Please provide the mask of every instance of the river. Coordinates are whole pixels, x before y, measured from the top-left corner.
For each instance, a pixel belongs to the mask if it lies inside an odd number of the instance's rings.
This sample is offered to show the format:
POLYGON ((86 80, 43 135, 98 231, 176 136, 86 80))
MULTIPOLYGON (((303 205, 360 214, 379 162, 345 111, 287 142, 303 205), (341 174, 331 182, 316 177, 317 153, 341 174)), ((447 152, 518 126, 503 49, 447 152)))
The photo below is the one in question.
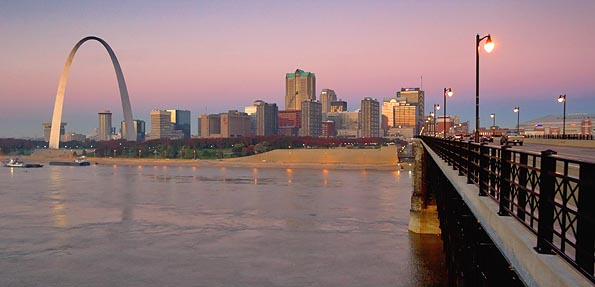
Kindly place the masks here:
POLYGON ((360 170, 261 168, 141 166, 112 166, 96 165, 88 167, 71 167, 49 166, 37 169, 1 168, 0 173, 0 286, 445 286, 446 274, 441 240, 438 236, 413 234, 407 231, 412 175, 408 172, 360 170))

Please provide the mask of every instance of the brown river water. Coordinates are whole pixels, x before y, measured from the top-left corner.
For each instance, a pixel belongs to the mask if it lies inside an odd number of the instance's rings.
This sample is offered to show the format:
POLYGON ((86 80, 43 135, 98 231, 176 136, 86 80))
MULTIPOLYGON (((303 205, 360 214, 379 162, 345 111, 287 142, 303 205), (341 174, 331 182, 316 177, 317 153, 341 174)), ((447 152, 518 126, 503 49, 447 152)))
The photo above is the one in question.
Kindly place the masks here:
POLYGON ((339 170, 315 168, 183 167, 159 166, 116 166, 94 165, 89 167, 71 167, 49 166, 36 169, 0 168, 0 286, 445 286, 446 274, 441 239, 434 235, 417 235, 407 231, 412 186, 410 173, 384 170, 339 170))

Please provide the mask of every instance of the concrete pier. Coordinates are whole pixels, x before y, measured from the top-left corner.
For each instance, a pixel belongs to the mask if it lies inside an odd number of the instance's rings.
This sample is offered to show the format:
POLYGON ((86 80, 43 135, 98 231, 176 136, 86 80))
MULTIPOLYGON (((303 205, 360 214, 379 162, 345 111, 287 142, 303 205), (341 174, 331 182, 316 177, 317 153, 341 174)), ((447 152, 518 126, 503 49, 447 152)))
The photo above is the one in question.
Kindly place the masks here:
POLYGON ((413 185, 413 193, 411 197, 411 205, 408 229, 412 232, 420 234, 441 234, 435 196, 429 194, 429 190, 427 187, 427 183, 431 176, 426 171, 427 158, 427 153, 424 152, 424 147, 418 139, 413 142, 413 150, 415 159, 413 185))

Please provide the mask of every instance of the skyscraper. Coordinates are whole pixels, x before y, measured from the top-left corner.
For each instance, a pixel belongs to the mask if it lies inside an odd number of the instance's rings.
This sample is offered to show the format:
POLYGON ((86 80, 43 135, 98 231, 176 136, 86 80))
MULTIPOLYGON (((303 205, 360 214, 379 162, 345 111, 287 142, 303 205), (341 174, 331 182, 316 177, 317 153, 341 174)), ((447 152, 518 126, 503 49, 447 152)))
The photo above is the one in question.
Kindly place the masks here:
POLYGON ((209 115, 205 114, 201 115, 199 119, 200 125, 200 138, 226 138, 247 136, 251 135, 250 122, 250 116, 246 113, 235 110, 231 110, 226 113, 214 114, 209 115))
POLYGON ((337 97, 334 91, 335 90, 327 89, 323 89, 321 92, 320 97, 320 101, 322 105, 322 111, 323 113, 327 113, 331 111, 331 103, 335 101, 337 101, 337 97))
POLYGON ((391 128, 395 126, 395 116, 394 107, 399 105, 399 101, 395 98, 387 98, 389 99, 384 99, 382 105, 382 128, 386 130, 386 129, 391 128))
POLYGON ((315 100, 307 100, 302 103, 301 110, 302 114, 301 117, 302 125, 300 131, 300 136, 308 136, 317 137, 322 135, 322 107, 321 103, 315 100))
POLYGON ((153 110, 150 112, 151 124, 150 135, 152 139, 171 138, 175 137, 173 130, 173 125, 171 122, 171 113, 167 111, 163 110, 153 110))
POLYGON ((199 131, 199 137, 204 138, 217 137, 221 137, 221 116, 218 114, 204 114, 199 117, 200 126, 199 131))
POLYGON ((220 113, 221 121, 221 129, 220 127, 222 138, 242 137, 251 135, 250 122, 250 116, 243 112, 240 112, 236 110, 230 110, 226 113, 220 113))
POLYGON ((380 137, 380 109, 379 102, 372 98, 366 96, 361 102, 361 137, 380 137))
POLYGON ((276 103, 268 103, 258 100, 253 103, 256 108, 256 135, 264 136, 277 134, 278 126, 278 109, 276 103))
POLYGON ((177 110, 171 109, 173 110, 167 110, 172 115, 170 120, 173 125, 173 130, 177 130, 182 131, 184 139, 190 139, 191 133, 191 115, 190 111, 186 110, 177 110))
POLYGON ((251 134, 256 135, 257 133, 257 118, 256 111, 257 113, 257 108, 255 104, 257 102, 254 102, 252 106, 248 106, 244 108, 244 112, 250 116, 250 122, 251 130, 251 134))
POLYGON ((418 134, 424 124, 425 120, 425 115, 424 111, 425 99, 424 91, 419 88, 401 88, 401 91, 397 92, 397 98, 403 97, 406 99, 406 103, 413 106, 416 106, 415 121, 415 129, 414 133, 418 134))
POLYGON ((278 134, 286 136, 299 136, 299 131, 301 127, 301 110, 283 110, 278 112, 278 134))
MULTIPOLYGON (((136 135, 136 141, 144 141, 145 139, 145 121, 141 120, 133 120, 133 128, 136 135)), ((126 130, 125 121, 121 121, 121 129, 122 139, 126 139, 127 137, 126 130)))
POLYGON ((326 120, 328 121, 322 122, 322 136, 325 137, 335 137, 337 134, 336 129, 335 122, 331 120, 326 120))
POLYGON ((359 130, 360 114, 359 110, 352 112, 332 112, 327 114, 327 119, 334 122, 336 131, 339 137, 353 138, 357 138, 359 134, 359 130))
POLYGON ((316 81, 315 74, 310 72, 305 72, 302 70, 298 69, 293 73, 286 73, 286 87, 285 106, 285 110, 300 110, 302 102, 309 99, 316 100, 315 89, 316 81))
POLYGON ((97 133, 97 140, 102 141, 106 141, 111 139, 112 129, 112 113, 108 110, 104 110, 98 113, 99 119, 99 121, 97 133))
MULTIPOLYGON (((49 142, 51 130, 51 123, 49 122, 43 122, 42 125, 44 129, 44 141, 49 142)), ((60 136, 66 135, 65 134, 65 125, 66 127, 67 123, 62 122, 60 126, 60 136)))
POLYGON ((330 112, 346 112, 347 110, 347 102, 342 100, 338 100, 340 101, 332 101, 330 104, 330 112))

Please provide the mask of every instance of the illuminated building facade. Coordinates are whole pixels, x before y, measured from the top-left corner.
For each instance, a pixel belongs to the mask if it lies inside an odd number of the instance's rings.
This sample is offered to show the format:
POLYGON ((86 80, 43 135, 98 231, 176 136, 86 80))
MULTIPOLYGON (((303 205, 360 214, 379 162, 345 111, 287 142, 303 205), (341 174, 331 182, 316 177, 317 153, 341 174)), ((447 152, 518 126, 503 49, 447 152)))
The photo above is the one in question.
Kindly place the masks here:
POLYGON ((306 72, 302 70, 298 69, 295 72, 286 74, 286 85, 285 106, 285 110, 301 110, 301 103, 306 100, 316 100, 316 93, 315 95, 316 88, 316 81, 315 74, 310 72, 306 72))

